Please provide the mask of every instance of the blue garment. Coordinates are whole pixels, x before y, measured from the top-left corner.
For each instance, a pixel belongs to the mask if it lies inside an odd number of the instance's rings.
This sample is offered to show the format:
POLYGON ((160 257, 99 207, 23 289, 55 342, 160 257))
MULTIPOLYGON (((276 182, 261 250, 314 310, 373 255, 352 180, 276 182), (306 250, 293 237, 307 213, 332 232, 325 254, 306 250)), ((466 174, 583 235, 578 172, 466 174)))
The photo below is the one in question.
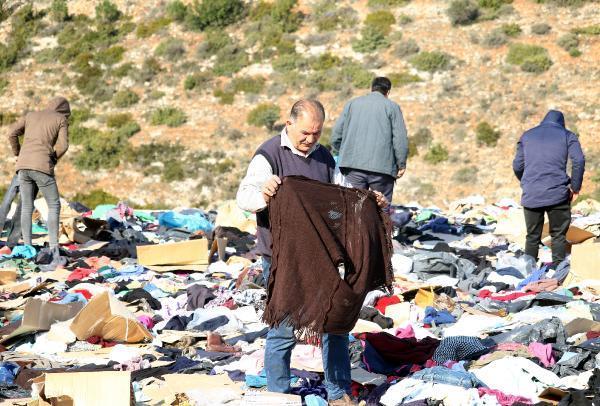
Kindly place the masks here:
MULTIPOLYGON (((264 370, 258 375, 251 375, 247 374, 245 378, 245 382, 248 387, 259 388, 267 386, 267 377, 264 370)), ((291 383, 296 383, 299 378, 292 375, 290 379, 291 383)))
POLYGON ((202 231, 208 232, 212 231, 214 227, 207 217, 199 212, 191 214, 183 214, 171 211, 159 214, 159 224, 171 228, 183 228, 191 232, 202 231))
POLYGON ((30 245, 18 245, 13 248, 10 255, 2 255, 1 258, 21 258, 30 259, 35 257, 37 253, 36 249, 30 245))
POLYGON ((20 368, 19 365, 13 362, 0 362, 0 384, 5 385, 12 385, 20 368))
POLYGON ((439 311, 432 307, 429 306, 425 308, 425 316, 423 322, 430 325, 434 323, 437 325, 455 323, 456 321, 455 317, 446 310, 441 310, 439 311))
POLYGON ((319 396, 313 395, 312 394, 305 397, 304 400, 306 404, 306 406, 326 406, 329 404, 326 400, 319 396))
POLYGON ((520 181, 523 193, 521 202, 524 207, 531 208, 545 207, 567 202, 570 197, 569 186, 576 194, 581 190, 585 168, 585 159, 577 135, 566 129, 563 113, 551 109, 546 115, 540 125, 529 130, 524 133, 517 145, 516 155, 513 162, 513 169, 516 176, 520 181), (571 179, 567 173, 567 163, 569 157, 572 162, 571 179))
POLYGON ((439 366, 424 369, 413 374, 411 378, 443 384, 458 386, 465 388, 471 388, 483 387, 487 386, 476 377, 476 376, 469 372, 463 372, 454 370, 439 366))
POLYGON ((539 281, 545 274, 547 270, 547 266, 542 266, 542 267, 538 269, 534 269, 530 276, 529 276, 517 285, 517 289, 521 289, 528 284, 532 282, 539 281))
POLYGON ((88 301, 83 294, 79 293, 67 293, 61 300, 56 303, 61 304, 66 304, 75 302, 79 302, 88 303, 88 301))
POLYGON ((459 228, 451 226, 448 222, 448 219, 443 217, 439 217, 430 221, 426 224, 419 227, 418 230, 423 231, 430 230, 435 233, 452 234, 457 235, 461 234, 459 228))
MULTIPOLYGON (((272 392, 290 393, 290 382, 291 374, 290 369, 291 355, 296 342, 293 327, 284 323, 275 328, 271 328, 267 334, 264 363, 267 380, 267 389, 272 392)), ((350 393, 351 377, 351 372, 349 350, 349 335, 322 334, 322 353, 326 388, 329 400, 341 399, 345 393, 350 393)), ((268 281, 271 262, 267 258, 263 257, 263 273, 268 281)))

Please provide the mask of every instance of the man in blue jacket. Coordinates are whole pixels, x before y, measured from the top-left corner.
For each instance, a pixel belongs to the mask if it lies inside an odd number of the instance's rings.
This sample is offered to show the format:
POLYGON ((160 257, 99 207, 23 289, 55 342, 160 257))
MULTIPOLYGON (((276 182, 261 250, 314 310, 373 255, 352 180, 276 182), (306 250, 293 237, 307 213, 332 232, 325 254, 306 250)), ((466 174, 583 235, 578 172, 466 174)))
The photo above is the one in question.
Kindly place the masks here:
POLYGON ((527 232, 525 253, 537 259, 544 221, 544 214, 547 213, 549 221, 549 229, 552 240, 552 258, 555 266, 566 258, 566 235, 571 222, 571 204, 579 195, 582 185, 585 166, 585 158, 578 139, 574 133, 566 129, 563 112, 550 110, 546 115, 541 124, 525 132, 518 143, 513 165, 514 174, 520 180, 523 193, 521 202, 524 210, 527 232), (570 157, 572 164, 571 178, 567 173, 567 162, 570 157))

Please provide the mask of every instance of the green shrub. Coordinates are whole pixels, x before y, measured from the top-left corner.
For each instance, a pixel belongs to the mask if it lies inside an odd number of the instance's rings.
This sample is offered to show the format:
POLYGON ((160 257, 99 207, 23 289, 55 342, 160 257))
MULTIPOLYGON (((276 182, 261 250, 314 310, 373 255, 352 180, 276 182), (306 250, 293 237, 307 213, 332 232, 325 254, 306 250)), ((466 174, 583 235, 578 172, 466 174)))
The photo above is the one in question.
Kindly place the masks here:
POLYGON ((116 107, 123 108, 129 107, 139 102, 140 99, 138 94, 133 91, 129 90, 121 90, 116 93, 113 97, 113 103, 116 107))
POLYGON ((600 35, 600 24, 596 24, 590 26, 572 29, 574 30, 571 31, 575 34, 588 35, 600 35))
POLYGON ((440 144, 432 144, 424 158, 428 162, 432 164, 438 164, 447 160, 448 160, 449 155, 448 151, 444 145, 440 144))
POLYGON ((356 63, 345 63, 341 70, 341 73, 345 79, 345 81, 350 81, 352 84, 352 86, 358 89, 362 89, 369 88, 373 79, 374 79, 374 74, 370 71, 364 68, 360 65, 356 63))
POLYGON ((338 8, 336 3, 329 0, 320 0, 313 8, 312 18, 314 19, 317 28, 319 32, 334 31, 338 29, 345 29, 353 27, 358 23, 357 12, 351 7, 344 7, 338 8))
POLYGON ((122 14, 115 4, 108 0, 103 0, 98 4, 97 4, 95 9, 96 13, 96 19, 100 24, 105 25, 114 23, 119 20, 122 14))
POLYGON ((136 122, 132 120, 125 123, 123 125, 116 129, 115 134, 121 138, 122 139, 128 139, 130 138, 137 133, 141 131, 141 129, 140 125, 136 122))
POLYGON ((412 57, 410 62, 416 69, 433 73, 439 71, 447 70, 451 68, 451 56, 443 52, 434 51, 432 52, 423 52, 412 57))
POLYGON ((244 3, 242 0, 204 0, 201 2, 195 2, 191 7, 191 13, 189 12, 185 16, 186 23, 191 29, 200 30, 204 30, 210 27, 217 27, 222 28, 236 22, 242 18, 245 10, 244 3))
POLYGON ((239 71, 248 64, 248 56, 245 51, 245 49, 238 45, 230 45, 218 51, 216 61, 212 71, 217 75, 222 76, 231 76, 239 71))
POLYGON ((339 65, 340 61, 340 58, 330 53, 324 53, 317 57, 312 58, 309 62, 309 66, 314 70, 321 71, 330 69, 339 65))
POLYGON ((414 39, 409 39, 398 43, 394 50, 394 55, 401 58, 418 53, 420 51, 420 47, 414 39))
MULTIPOLYGON (((68 6, 66 0, 53 0, 50 9, 50 14, 53 20, 60 23, 69 20, 68 6)), ((0 0, 0 4, 2 3, 0 0)))
POLYGON ((299 27, 303 17, 301 13, 292 11, 297 4, 297 0, 276 0, 272 5, 270 15, 271 21, 280 26, 284 32, 295 32, 299 27))
POLYGON ((482 41, 482 44, 487 47, 492 48, 498 47, 506 44, 508 41, 507 35, 505 33, 502 29, 494 29, 485 36, 482 41))
POLYGON ((213 95, 218 98, 219 98, 219 103, 225 105, 232 105, 235 99, 235 93, 232 91, 228 91, 218 88, 213 91, 213 95))
POLYGON ((548 34, 551 30, 551 26, 545 23, 538 23, 531 26, 531 32, 536 35, 544 35, 548 34))
POLYGON ((147 38, 155 34, 164 28, 168 26, 172 22, 171 18, 165 17, 160 17, 155 19, 145 22, 139 24, 136 30, 136 34, 138 38, 147 38))
POLYGON ((157 162, 161 162, 164 163, 173 160, 181 159, 181 157, 185 152, 185 148, 179 144, 173 144, 165 142, 152 142, 149 144, 144 144, 131 150, 131 154, 129 154, 128 159, 131 163, 137 164, 143 168, 148 167, 157 162))
POLYGON ((307 60, 300 55, 295 53, 293 54, 289 54, 281 55, 275 59, 272 63, 272 67, 277 71, 285 73, 294 71, 303 70, 308 64, 307 60))
POLYGON ((113 75, 118 78, 122 78, 128 76, 133 70, 134 72, 134 67, 132 63, 125 63, 117 67, 112 70, 113 75))
POLYGON ((477 182, 477 167, 473 166, 468 166, 460 169, 455 172, 452 177, 452 180, 458 183, 463 184, 471 184, 477 182))
POLYGON ((153 57, 150 57, 145 59, 142 65, 142 69, 140 71, 138 76, 138 80, 143 83, 147 82, 151 82, 162 70, 160 63, 153 57))
POLYGON ((183 85, 185 90, 189 90, 188 91, 196 89, 201 91, 206 89, 212 80, 211 75, 207 72, 197 72, 187 76, 184 81, 183 85))
POLYGON ((171 160, 164 163, 164 166, 162 174, 162 181, 167 182, 179 181, 184 180, 186 176, 184 167, 182 162, 178 160, 171 160))
POLYGON ((177 127, 183 125, 187 120, 187 116, 181 109, 168 107, 166 108, 160 108, 156 110, 152 113, 150 117, 150 121, 152 125, 166 125, 170 127, 177 127))
POLYGON ((168 60, 174 62, 178 59, 185 54, 185 48, 182 40, 174 38, 167 38, 160 43, 155 50, 154 53, 155 56, 163 57, 168 60))
POLYGON ((447 10, 447 14, 450 20, 453 25, 467 25, 472 23, 476 21, 480 14, 479 7, 473 1, 469 0, 453 0, 447 10))
POLYGON ((391 30, 391 26, 396 22, 393 14, 388 11, 382 10, 368 14, 364 23, 366 27, 371 27, 374 29, 379 31, 385 35, 389 34, 391 30))
POLYGON ((521 66, 521 69, 526 72, 537 73, 543 72, 549 69, 552 64, 551 60, 548 56, 545 48, 538 46, 526 44, 512 44, 509 49, 506 61, 511 64, 521 66))
POLYGON ((408 142, 408 158, 410 158, 415 157, 419 155, 418 146, 411 137, 409 137, 408 142))
POLYGON ((169 2, 166 10, 168 17, 175 21, 180 22, 184 21, 188 13, 188 9, 186 5, 180 0, 176 0, 169 2))
POLYGON ((265 78, 256 76, 258 77, 239 77, 234 79, 231 84, 232 89, 235 93, 242 92, 249 94, 258 94, 262 92, 264 88, 265 82, 265 78))
POLYGON ((247 119, 248 124, 260 127, 265 126, 269 131, 273 130, 274 125, 280 117, 280 109, 277 105, 270 103, 264 103, 259 105, 249 112, 247 119))
POLYGON ((115 168, 119 164, 121 157, 127 146, 127 142, 115 133, 100 133, 95 136, 87 139, 83 144, 83 148, 80 153, 76 156, 74 162, 76 167, 81 170, 88 170, 111 169, 115 168))
POLYGON ((409 0, 369 0, 367 5, 371 8, 386 8, 402 6, 409 3, 409 0))
POLYGON ((0 112, 0 126, 4 126, 12 124, 17 121, 18 116, 16 113, 6 112, 0 112))
POLYGON ((0 73, 10 68, 18 62, 25 54, 31 38, 36 35, 41 23, 40 22, 44 14, 35 12, 31 3, 28 3, 21 7, 13 14, 12 19, 11 30, 6 37, 6 40, 0 44, 0 73))
POLYGON ((117 204, 121 199, 103 190, 99 189, 94 189, 86 193, 79 192, 73 196, 70 200, 73 202, 78 202, 91 209, 95 209, 97 206, 107 204, 117 204))
MULTIPOLYGON (((571 54, 572 52, 577 54, 579 44, 579 40, 577 34, 571 33, 567 33, 558 39, 557 44, 562 48, 571 54)), ((578 56, 580 55, 575 55, 578 56)))
POLYGON ((512 0, 479 0, 478 3, 479 7, 494 10, 498 10, 502 8, 504 6, 512 3, 512 0))
POLYGON ((202 58, 207 58, 218 53, 222 49, 231 45, 232 45, 232 41, 227 33, 221 30, 207 30, 204 35, 204 40, 199 46, 197 50, 197 54, 202 58))
POLYGON ((386 39, 385 34, 380 31, 369 26, 367 26, 361 30, 361 38, 352 42, 352 46, 353 50, 357 52, 366 53, 373 52, 379 49, 386 48, 389 46, 389 41, 386 39))
POLYGON ((414 21, 413 18, 408 15, 404 14, 401 14, 399 17, 399 21, 398 19, 399 24, 403 25, 407 25, 413 22, 414 21))
POLYGON ((0 77, 0 95, 3 95, 5 91, 10 83, 9 82, 6 78, 0 77))
POLYGON ((433 138, 431 131, 427 128, 419 128, 412 137, 410 137, 417 146, 427 146, 432 142, 433 138))
POLYGON ((119 128, 133 120, 132 115, 129 113, 115 113, 117 114, 112 114, 107 116, 106 119, 106 125, 110 128, 119 128))
POLYGON ((513 23, 511 24, 503 24, 501 27, 502 32, 508 36, 511 37, 515 37, 519 36, 522 32, 522 30, 518 24, 513 23))
POLYGON ((104 65, 111 66, 121 61, 125 52, 125 48, 121 46, 114 46, 109 48, 104 49, 97 53, 95 60, 96 62, 104 65))
POLYGON ((71 144, 77 145, 81 145, 87 143, 88 141, 101 135, 101 133, 98 129, 77 125, 71 125, 69 128, 69 140, 71 144))
POLYGON ((422 80, 419 76, 411 74, 407 72, 400 72, 398 73, 392 73, 388 75, 388 77, 392 83, 392 87, 400 87, 412 83, 419 82, 422 80))
POLYGON ((476 128, 476 139, 479 145, 484 145, 490 147, 496 146, 499 139, 501 135, 499 131, 494 130, 494 128, 487 122, 483 121, 478 124, 476 128))

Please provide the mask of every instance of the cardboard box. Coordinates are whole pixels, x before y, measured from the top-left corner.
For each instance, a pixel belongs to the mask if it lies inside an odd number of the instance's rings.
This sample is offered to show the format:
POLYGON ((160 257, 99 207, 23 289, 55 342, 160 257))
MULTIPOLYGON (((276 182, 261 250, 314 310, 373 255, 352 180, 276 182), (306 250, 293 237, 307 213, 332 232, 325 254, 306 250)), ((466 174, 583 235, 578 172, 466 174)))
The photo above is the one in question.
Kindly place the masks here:
MULTIPOLYGON (((596 236, 592 233, 574 226, 570 226, 567 232, 566 238, 570 246, 580 244, 596 236)), ((549 247, 551 246, 551 237, 549 234, 549 224, 545 223, 543 227, 542 234, 542 240, 543 244, 549 247)), ((568 246, 568 250, 572 247, 568 246)))
POLYGON ((576 245, 572 246, 570 272, 563 283, 566 286, 576 284, 584 280, 595 279, 600 279, 600 243, 595 242, 576 245))
POLYGON ((17 277, 17 272, 16 268, 6 268, 4 269, 0 269, 0 285, 5 285, 16 281, 17 277))
POLYGON ((187 265, 208 265, 208 244, 206 239, 196 239, 182 242, 150 245, 141 245, 136 247, 139 264, 145 266, 164 266, 187 265))
POLYGON ((79 340, 85 340, 92 336, 99 336, 104 339, 132 343, 137 343, 146 340, 152 341, 152 335, 118 299, 106 291, 93 297, 91 301, 78 313, 71 324, 71 330, 76 335, 79 340))
POLYGON ((43 391, 43 396, 53 405, 58 404, 64 406, 129 406, 134 403, 132 400, 131 373, 122 371, 103 371, 99 372, 50 373, 45 375, 45 379, 43 391), (60 399, 61 404, 55 402, 60 401, 56 398, 60 399))
POLYGON ((45 331, 50 330, 51 325, 57 322, 69 320, 75 316, 83 307, 83 303, 78 302, 67 304, 60 304, 47 302, 37 299, 29 299, 25 306, 23 317, 20 326, 14 332, 2 339, 2 343, 8 341, 13 338, 21 335, 39 331, 45 331))

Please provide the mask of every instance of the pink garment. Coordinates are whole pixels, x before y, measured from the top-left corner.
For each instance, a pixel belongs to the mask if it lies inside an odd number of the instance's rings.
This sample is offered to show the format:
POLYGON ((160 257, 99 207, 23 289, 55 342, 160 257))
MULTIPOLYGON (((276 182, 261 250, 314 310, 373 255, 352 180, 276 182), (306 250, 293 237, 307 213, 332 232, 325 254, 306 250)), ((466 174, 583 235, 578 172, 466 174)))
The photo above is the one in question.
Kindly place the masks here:
POLYGON ((478 392, 480 396, 487 395, 485 394, 495 396, 497 400, 500 405, 505 406, 510 406, 517 402, 528 404, 533 404, 533 402, 529 399, 519 396, 512 395, 508 395, 500 391, 487 388, 478 388, 478 392))
POLYGON ((96 270, 97 270, 103 267, 111 264, 111 259, 105 256, 101 256, 103 257, 90 257, 85 260, 85 263, 92 268, 96 270))
POLYGON ((534 342, 528 345, 528 351, 540 360, 544 367, 548 367, 553 366, 556 362, 553 356, 551 344, 543 344, 538 342, 534 342))
POLYGON ((144 325, 148 330, 150 330, 154 327, 154 323, 152 319, 149 316, 143 315, 137 317, 138 321, 144 325))
POLYGON ((7 246, 3 246, 5 247, 0 248, 0 255, 10 255, 11 253, 11 249, 7 246))
POLYGON ((415 338, 415 334, 414 330, 411 325, 409 325, 405 328, 398 328, 396 331, 395 336, 398 338, 415 338))
POLYGON ((522 344, 513 342, 508 342, 506 343, 501 343, 497 345, 496 350, 501 351, 516 351, 521 349, 528 350, 528 347, 522 344))

